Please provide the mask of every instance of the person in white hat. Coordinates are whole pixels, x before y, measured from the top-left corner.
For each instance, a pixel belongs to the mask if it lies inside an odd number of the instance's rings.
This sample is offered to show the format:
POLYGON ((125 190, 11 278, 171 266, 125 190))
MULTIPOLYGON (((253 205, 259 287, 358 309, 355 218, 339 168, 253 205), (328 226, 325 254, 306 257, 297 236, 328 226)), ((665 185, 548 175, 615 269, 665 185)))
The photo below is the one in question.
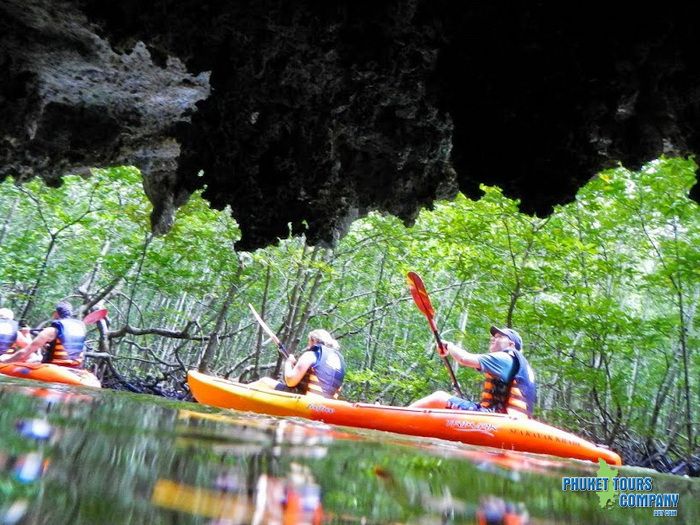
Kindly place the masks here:
POLYGON ((16 350, 24 348, 31 343, 31 335, 29 335, 28 330, 23 330, 14 319, 14 314, 12 310, 8 308, 0 308, 0 361, 4 361, 10 357, 16 350))
POLYGON ((85 324, 80 320, 74 318, 72 307, 69 302, 61 301, 56 305, 51 324, 40 332, 30 345, 9 356, 5 361, 14 362, 24 362, 34 360, 34 355, 39 355, 42 362, 73 368, 82 368, 84 356, 84 344, 86 336, 85 324))
POLYGON ((272 378, 262 378, 252 383, 253 386, 262 386, 280 391, 291 392, 328 398, 337 398, 343 383, 346 370, 344 359, 340 351, 340 345, 325 329, 315 329, 308 334, 308 345, 297 359, 292 353, 287 357, 284 367, 283 381, 277 381, 272 378))

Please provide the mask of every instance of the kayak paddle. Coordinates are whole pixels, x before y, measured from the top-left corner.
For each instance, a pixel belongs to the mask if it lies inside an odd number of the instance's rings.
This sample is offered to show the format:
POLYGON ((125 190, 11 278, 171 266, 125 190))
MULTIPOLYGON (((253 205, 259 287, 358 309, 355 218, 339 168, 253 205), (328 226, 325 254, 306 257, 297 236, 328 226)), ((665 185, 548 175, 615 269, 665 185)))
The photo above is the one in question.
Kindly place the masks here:
MULTIPOLYGON (((91 312, 87 315, 82 320, 85 325, 89 325, 94 324, 106 318, 108 314, 108 309, 100 309, 95 311, 91 312)), ((33 328, 29 330, 32 335, 36 335, 42 331, 42 328, 33 328)))
POLYGON ((267 334, 276 344, 281 354, 286 358, 290 355, 279 339, 259 315, 253 306, 249 303, 248 305, 253 315, 261 327, 267 334))
POLYGON ((83 323, 87 325, 94 324, 106 318, 108 314, 108 309, 100 309, 95 311, 91 312, 83 318, 83 323))
POLYGON ((428 321, 436 340, 440 355, 449 373, 455 391, 461 398, 463 395, 451 365, 446 355, 441 355, 448 352, 441 339, 434 319, 434 311, 429 296, 421 278, 416 272, 409 272, 407 275, 407 280, 412 297, 419 310, 424 314, 428 321))

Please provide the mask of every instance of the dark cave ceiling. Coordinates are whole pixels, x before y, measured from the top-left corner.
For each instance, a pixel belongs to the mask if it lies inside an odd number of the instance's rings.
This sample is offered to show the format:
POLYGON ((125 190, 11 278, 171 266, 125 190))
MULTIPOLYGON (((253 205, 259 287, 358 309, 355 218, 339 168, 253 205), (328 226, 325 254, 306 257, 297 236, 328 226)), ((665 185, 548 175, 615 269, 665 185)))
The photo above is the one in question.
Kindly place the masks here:
MULTIPOLYGON (((141 168, 146 192, 154 204, 153 231, 167 232, 175 210, 195 191, 206 186, 204 195, 217 209, 229 205, 242 230, 239 249, 252 249, 272 243, 289 232, 305 233, 310 244, 334 242, 354 219, 374 209, 393 214, 410 224, 420 209, 460 191, 478 199, 480 183, 500 186, 508 196, 520 198, 523 212, 547 215, 555 204, 571 201, 577 190, 598 171, 621 163, 632 170, 659 156, 696 154, 700 149, 700 43, 697 8, 689 4, 626 8, 539 2, 517 4, 428 0, 375 2, 285 1, 234 2, 179 0, 101 2, 90 0, 0 0, 0 177, 41 178, 54 185, 68 172, 127 163, 141 168)), ((691 196, 698 201, 697 183, 691 196)))

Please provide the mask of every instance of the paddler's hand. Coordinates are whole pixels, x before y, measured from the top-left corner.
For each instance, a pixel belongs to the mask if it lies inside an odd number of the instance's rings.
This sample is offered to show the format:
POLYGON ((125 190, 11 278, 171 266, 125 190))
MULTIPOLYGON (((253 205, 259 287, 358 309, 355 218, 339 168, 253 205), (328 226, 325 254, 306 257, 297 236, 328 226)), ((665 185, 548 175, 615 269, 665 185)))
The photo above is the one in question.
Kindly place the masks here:
POLYGON ((297 361, 296 357, 292 354, 290 354, 287 358, 287 362, 289 365, 289 366, 293 367, 296 365, 297 361))
POLYGON ((442 341, 442 345, 438 346, 438 352, 439 356, 444 358, 450 356, 448 347, 450 343, 446 341, 442 341))

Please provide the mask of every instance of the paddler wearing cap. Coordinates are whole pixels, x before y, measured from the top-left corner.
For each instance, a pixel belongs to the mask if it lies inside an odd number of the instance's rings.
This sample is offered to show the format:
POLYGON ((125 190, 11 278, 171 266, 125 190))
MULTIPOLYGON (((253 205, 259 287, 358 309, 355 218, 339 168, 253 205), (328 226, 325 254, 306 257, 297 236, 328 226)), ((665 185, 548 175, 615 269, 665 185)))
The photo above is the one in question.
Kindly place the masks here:
POLYGON ((503 413, 519 418, 531 418, 536 399, 536 387, 534 374, 527 360, 524 356, 522 339, 516 330, 509 328, 490 327, 491 336, 488 354, 476 354, 468 352, 454 343, 443 341, 444 356, 450 355, 460 365, 473 368, 485 375, 480 401, 476 402, 463 399, 442 391, 438 391, 411 404, 414 408, 443 408, 461 410, 503 413))
POLYGON ((74 318, 72 306, 67 302, 61 300, 56 306, 52 315, 53 319, 50 325, 42 330, 28 346, 16 352, 9 357, 5 362, 17 362, 26 361, 34 352, 44 351, 42 362, 73 368, 82 368, 84 356, 84 345, 86 337, 86 328, 83 322, 74 318))

